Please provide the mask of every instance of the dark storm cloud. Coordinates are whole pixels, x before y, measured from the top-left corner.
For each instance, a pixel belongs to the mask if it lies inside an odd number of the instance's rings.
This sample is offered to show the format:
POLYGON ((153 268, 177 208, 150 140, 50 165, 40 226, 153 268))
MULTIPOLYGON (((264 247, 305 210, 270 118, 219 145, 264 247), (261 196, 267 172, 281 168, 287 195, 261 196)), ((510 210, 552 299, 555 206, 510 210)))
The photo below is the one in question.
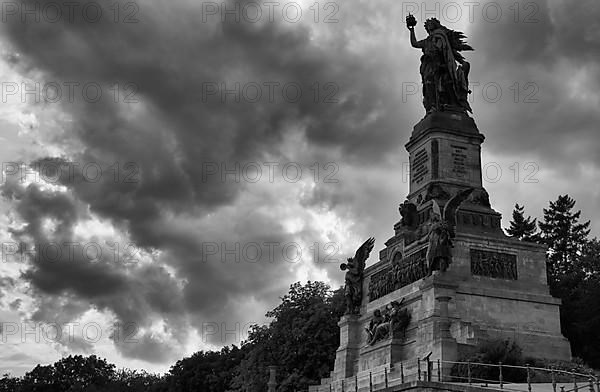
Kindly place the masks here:
POLYGON ((486 54, 476 63, 478 70, 483 70, 489 67, 494 67, 494 71, 512 74, 511 66, 522 66, 533 65, 537 67, 543 66, 546 62, 555 60, 551 49, 558 27, 550 20, 550 8, 546 1, 538 1, 528 6, 526 4, 520 5, 520 12, 518 16, 513 13, 509 13, 508 7, 502 9, 502 17, 496 22, 479 23, 470 25, 473 29, 469 31, 469 40, 480 54, 486 54))
MULTIPOLYGON (((41 243, 51 240, 40 229, 43 218, 52 218, 58 222, 56 236, 65 241, 72 240, 74 223, 91 211, 126 231, 139 247, 163 252, 158 260, 175 268, 178 277, 186 281, 182 291, 161 266, 131 268, 83 261, 74 265, 37 261, 23 275, 39 292, 63 298, 64 302, 86 302, 99 309, 112 311, 120 320, 133 321, 147 327, 151 321, 150 313, 161 314, 179 341, 185 339, 181 318, 189 312, 196 329, 204 322, 235 322, 262 319, 262 312, 239 306, 248 299, 266 309, 289 285, 295 264, 282 260, 280 244, 274 261, 265 251, 258 263, 219 261, 219 255, 203 261, 203 246, 208 242, 233 247, 253 243, 296 243, 298 236, 310 244, 318 235, 309 228, 295 237, 286 233, 277 217, 256 207, 278 203, 272 193, 227 212, 227 207, 236 203, 249 186, 220 180, 216 175, 203 182, 203 162, 234 162, 295 159, 279 149, 288 134, 299 131, 317 150, 302 159, 307 165, 320 158, 334 160, 340 157, 366 166, 373 165, 402 139, 395 122, 403 112, 395 109, 395 116, 383 115, 399 104, 397 92, 386 84, 387 77, 377 62, 363 63, 360 54, 347 50, 353 40, 343 35, 342 25, 330 25, 336 37, 313 43, 308 25, 286 25, 280 21, 255 24, 214 19, 200 23, 201 6, 195 3, 140 3, 139 24, 114 24, 108 18, 92 24, 78 18, 76 23, 25 23, 14 19, 3 26, 20 57, 21 72, 40 70, 47 81, 99 83, 106 95, 113 83, 133 83, 138 89, 135 98, 141 102, 127 106, 104 98, 92 104, 81 99, 62 103, 62 108, 75 120, 52 140, 60 146, 66 136, 76 140, 82 149, 68 148, 69 160, 83 164, 92 162, 106 169, 115 162, 134 164, 137 181, 125 182, 105 177, 91 183, 78 176, 59 179, 72 192, 67 195, 34 187, 5 186, 5 194, 17 198, 18 212, 28 225, 24 231, 13 234, 20 239, 28 236, 41 243), (207 83, 225 83, 229 89, 237 83, 297 83, 303 91, 299 102, 287 102, 278 91, 275 102, 232 102, 222 103, 219 95, 202 99, 207 83), (327 82, 333 83, 338 103, 324 103, 327 82), (321 95, 315 103, 313 85, 318 81, 321 95), (374 130, 365 134, 364 127, 374 130)), ((124 355, 135 357, 155 356, 155 348, 163 343, 145 336, 138 346, 117 345, 124 355)), ((52 311, 45 308, 37 316, 52 319, 52 311)), ((64 158, 49 158, 34 163, 63 162, 64 158)), ((24 1, 22 7, 36 3, 24 1)))
MULTIPOLYGON (((204 175, 205 164, 296 160, 307 165, 334 161, 340 165, 339 185, 318 183, 299 200, 288 201, 308 209, 321 207, 358 224, 353 228, 361 237, 378 236, 378 250, 398 219, 397 204, 407 194, 401 164, 407 160, 403 147, 413 126, 424 115, 418 95, 403 98, 404 83, 419 83, 417 50, 408 47, 408 32, 399 20, 401 4, 392 3, 382 6, 372 2, 340 3, 339 22, 328 25, 292 24, 283 21, 252 23, 221 22, 218 16, 202 22, 202 2, 139 2, 138 23, 114 23, 108 16, 97 23, 86 23, 77 12, 77 23, 22 23, 15 18, 2 26, 20 59, 11 61, 24 73, 41 72, 48 82, 98 82, 104 94, 98 103, 61 101, 61 107, 74 120, 48 139, 66 150, 68 157, 49 157, 33 163, 76 161, 82 165, 92 162, 106 169, 118 161, 124 174, 133 174, 134 181, 116 181, 109 175, 96 182, 85 181, 82 176, 60 178, 68 194, 10 183, 4 185, 4 195, 15 200, 18 213, 29 226, 13 234, 25 242, 74 239, 74 227, 80 219, 96 214, 127 233, 133 242, 150 252, 159 251, 152 264, 126 266, 83 262, 68 266, 37 261, 23 275, 39 293, 37 319, 52 320, 62 314, 65 305, 69 320, 77 317, 89 306, 114 313, 120 321, 152 325, 154 314, 163 318, 171 334, 178 341, 186 340, 185 320, 189 319, 200 332, 206 324, 257 321, 287 288, 297 265, 282 259, 281 253, 272 261, 266 251, 257 262, 222 261, 220 253, 207 255, 207 243, 230 248, 251 243, 312 243, 319 234, 309 226, 293 236, 282 225, 287 212, 276 184, 268 190, 204 175), (243 99, 237 104, 230 95, 224 104, 219 91, 216 96, 203 94, 208 87, 226 85, 230 90, 238 83, 298 83, 304 93, 298 102, 289 102, 277 90, 275 102, 268 102, 267 89, 256 104, 243 99), (51 218, 59 223, 51 238, 41 229, 44 218, 51 218), (336 86, 338 103, 325 103, 326 83, 336 86), (114 102, 111 87, 131 83, 136 90, 121 91, 119 102, 114 102), (124 93, 136 91, 138 103, 123 104, 124 93), (290 153, 288 138, 299 133, 302 141, 290 153), (320 100, 314 101, 314 82, 320 82, 320 100), (44 300, 44 294, 60 299, 44 300)), ((588 139, 597 121, 592 104, 553 99, 568 89, 560 75, 563 68, 597 74, 597 18, 565 3, 539 3, 538 23, 471 24, 465 32, 476 51, 467 55, 474 68, 470 80, 501 82, 506 94, 513 81, 535 81, 540 86, 539 103, 528 106, 501 102, 493 105, 475 99, 475 117, 480 128, 493 141, 483 145, 498 153, 533 151, 538 155, 561 153, 557 144, 588 139)), ((145 333, 138 344, 128 345, 114 338, 117 347, 125 356, 161 361, 174 354, 165 348, 166 357, 158 353, 168 343, 145 333)), ((208 343, 225 344, 217 335, 208 336, 208 343)), ((337 265, 323 265, 341 279, 337 265)), ((576 148, 595 149, 594 143, 582 143, 576 148)))
MULTIPOLYGON (((586 219, 599 220, 595 215, 600 198, 599 190, 588 184, 597 182, 597 168, 600 163, 599 113, 600 61, 600 4, 594 0, 574 3, 567 1, 541 1, 519 3, 521 14, 516 21, 513 12, 504 13, 507 17, 496 23, 470 23, 466 32, 476 51, 469 56, 473 69, 470 80, 485 83, 496 83, 502 88, 502 98, 495 102, 482 96, 481 87, 474 89, 474 117, 480 129, 487 137, 483 148, 484 162, 498 158, 504 170, 504 179, 498 183, 487 183, 493 203, 504 215, 504 226, 508 225, 511 210, 516 201, 527 206, 527 212, 539 218, 543 209, 560 194, 568 193, 578 201, 577 208, 581 208, 586 219), (522 179, 513 181, 509 166, 517 163, 521 168, 530 161, 537 167, 536 183, 524 183, 522 179)), ((592 232, 597 235, 597 225, 592 232)))
MULTIPOLYGON (((25 187, 14 181, 9 181, 3 185, 3 194, 12 198, 16 211, 28 224, 22 228, 12 231, 13 239, 25 245, 30 262, 21 277, 31 283, 37 294, 37 310, 31 316, 33 321, 68 323, 76 319, 92 306, 99 310, 107 310, 113 313, 120 323, 132 323, 139 328, 150 327, 157 314, 168 322, 176 338, 184 338, 181 301, 174 278, 160 265, 129 265, 113 260, 109 247, 103 245, 104 251, 93 261, 84 256, 80 246, 71 245, 80 242, 74 234, 74 226, 85 213, 82 204, 63 192, 41 190, 36 183, 25 187), (55 226, 50 230, 43 224, 50 219, 55 226)), ((90 350, 91 345, 82 342, 74 343, 65 339, 64 343, 67 347, 90 350)), ((94 242, 94 249, 100 249, 103 244, 94 242)))
POLYGON ((130 358, 141 359, 153 363, 162 363, 173 360, 173 358, 177 358, 181 353, 177 351, 177 347, 173 347, 154 337, 149 333, 144 333, 144 334, 128 341, 127 339, 114 340, 116 345, 124 356, 130 358))
POLYGON ((519 24, 507 17, 498 23, 475 24, 469 34, 478 51, 473 56, 475 65, 473 73, 474 80, 499 83, 503 90, 503 98, 497 103, 485 102, 480 95, 475 97, 477 110, 476 118, 482 131, 494 139, 492 145, 485 145, 497 153, 509 154, 528 153, 549 168, 559 165, 566 160, 572 160, 576 155, 578 160, 600 163, 598 129, 600 118, 598 110, 598 90, 600 79, 600 23, 598 19, 600 8, 599 2, 537 1, 537 7, 528 12, 531 16, 526 24, 522 19, 519 24), (515 86, 519 92, 515 96, 515 86))

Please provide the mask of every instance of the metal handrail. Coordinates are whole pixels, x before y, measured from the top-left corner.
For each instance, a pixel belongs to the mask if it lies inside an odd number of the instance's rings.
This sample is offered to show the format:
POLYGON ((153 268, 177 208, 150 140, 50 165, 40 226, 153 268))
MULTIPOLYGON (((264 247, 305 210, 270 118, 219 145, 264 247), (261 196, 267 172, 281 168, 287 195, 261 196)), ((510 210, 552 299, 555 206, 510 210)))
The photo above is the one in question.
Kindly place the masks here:
POLYGON ((468 364, 481 366, 498 367, 505 367, 526 369, 528 368, 534 370, 550 371, 555 372, 565 373, 570 375, 574 375, 588 378, 591 377, 595 379, 599 378, 592 374, 586 374, 574 372, 567 371, 559 369, 547 368, 528 366, 513 365, 501 364, 485 363, 473 362, 445 361, 441 361, 442 363, 457 364, 468 364))
MULTIPOLYGON (((573 392, 583 388, 589 388, 590 392, 600 392, 600 385, 599 378, 593 374, 584 374, 576 372, 572 372, 558 369, 550 368, 533 367, 528 365, 524 366, 516 365, 506 365, 501 363, 497 364, 473 362, 441 361, 443 363, 467 365, 468 380, 469 384, 474 380, 478 381, 482 381, 486 383, 494 383, 498 382, 500 389, 510 389, 508 388, 504 388, 504 384, 518 384, 504 381, 502 371, 503 368, 523 369, 528 373, 526 373, 528 392, 532 392, 531 372, 532 370, 549 372, 551 376, 551 381, 554 392, 556 392, 557 384, 555 374, 557 373, 566 374, 571 376, 574 388, 567 390, 561 385, 561 392, 573 392), (499 367, 499 380, 474 379, 471 375, 471 366, 495 367, 499 367), (584 378, 586 382, 581 386, 578 387, 576 377, 584 378), (595 382, 597 391, 593 388, 595 382)), ((465 379, 463 376, 453 376, 454 378, 465 379)))
POLYGON ((337 391, 347 392, 358 391, 359 380, 369 380, 369 391, 374 391, 377 389, 374 389, 373 376, 384 374, 384 380, 385 388, 387 388, 390 381, 395 381, 401 378, 396 378, 392 380, 389 379, 388 376, 391 369, 389 366, 385 366, 383 369, 379 369, 371 371, 367 374, 365 374, 360 377, 357 376, 353 377, 351 382, 346 383, 346 379, 336 380, 338 381, 332 381, 329 385, 329 390, 333 392, 334 390, 337 391))
MULTIPOLYGON (((451 376, 455 379, 467 380, 468 383, 484 383, 493 389, 497 383, 501 390, 519 391, 519 390, 504 386, 514 384, 520 384, 504 380, 502 370, 503 368, 524 369, 527 373, 528 392, 532 392, 532 387, 531 376, 531 370, 547 372, 551 374, 553 389, 556 392, 558 382, 554 379, 556 373, 571 375, 574 387, 566 390, 563 384, 560 392, 577 392, 581 389, 589 388, 589 392, 600 392, 600 378, 593 374, 586 374, 558 369, 515 365, 457 361, 447 361, 416 358, 416 373, 411 375, 410 379, 417 381, 433 381, 435 368, 437 362, 437 381, 443 381, 441 369, 441 364, 466 365, 468 372, 467 377, 461 376, 451 376), (495 380, 473 377, 471 375, 471 366, 478 366, 499 368, 499 379, 495 380), (576 377, 584 378, 586 382, 579 381, 581 385, 577 384, 576 377), (426 371, 421 369, 421 362, 427 363, 426 371)), ((389 384, 399 381, 404 384, 405 382, 404 366, 413 361, 401 362, 399 367, 387 366, 364 374, 360 376, 356 375, 348 382, 348 378, 329 382, 328 391, 359 392, 358 383, 367 379, 370 392, 382 389, 373 384, 373 376, 384 375, 383 388, 388 388, 389 384), (400 377, 390 378, 390 372, 400 369, 400 377)), ((381 386, 382 381, 376 385, 381 386)), ((361 387, 361 391, 366 390, 361 387)))

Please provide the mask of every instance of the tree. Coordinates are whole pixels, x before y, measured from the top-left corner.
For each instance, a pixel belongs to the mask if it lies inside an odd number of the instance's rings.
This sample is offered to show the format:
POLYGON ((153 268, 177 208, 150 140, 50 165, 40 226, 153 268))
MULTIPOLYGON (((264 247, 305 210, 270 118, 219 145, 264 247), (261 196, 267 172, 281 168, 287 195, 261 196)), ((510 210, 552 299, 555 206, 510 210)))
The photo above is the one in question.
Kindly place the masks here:
POLYGON ((516 203, 512 215, 512 221, 510 222, 510 226, 507 230, 508 235, 514 238, 525 241, 535 242, 537 238, 537 220, 528 216, 526 219, 524 216, 524 206, 520 206, 516 203))
POLYGON ((282 302, 274 309, 265 315, 274 318, 270 325, 265 327, 255 327, 242 347, 246 354, 239 368, 234 385, 234 390, 253 392, 264 391, 267 387, 269 365, 278 365, 277 375, 278 391, 284 392, 307 389, 308 385, 320 383, 320 379, 327 376, 335 358, 335 352, 339 344, 339 328, 337 323, 346 308, 342 289, 332 292, 327 284, 320 282, 308 282, 304 286, 299 283, 291 285, 288 293, 282 298, 282 302))
POLYGON ((272 338, 276 344, 275 357, 278 364, 283 364, 281 382, 282 386, 286 384, 286 377, 293 377, 297 379, 299 375, 303 375, 304 380, 297 380, 299 383, 287 389, 279 389, 283 391, 298 389, 306 389, 311 382, 319 382, 321 378, 327 376, 335 358, 335 351, 339 344, 339 328, 337 324, 341 315, 345 312, 345 306, 337 309, 330 305, 335 301, 334 296, 330 294, 330 287, 321 282, 309 282, 302 287, 299 282, 291 285, 289 293, 282 298, 282 303, 272 311, 267 313, 267 317, 274 317, 272 338))
POLYGON ((167 392, 166 386, 162 377, 141 371, 125 369, 115 372, 115 365, 93 355, 86 357, 76 355, 63 358, 51 365, 38 365, 21 378, 17 378, 4 375, 0 382, 0 392, 89 392, 167 392))
POLYGON ((596 332, 600 330, 600 241, 596 238, 586 242, 583 248, 581 254, 578 258, 575 270, 562 278, 559 287, 562 301, 561 312, 561 322, 563 333, 570 340, 573 355, 582 358, 592 367, 600 368, 600 335, 596 332))
POLYGON ((588 279, 595 276, 600 276, 600 239, 594 238, 585 244, 583 248, 582 255, 579 262, 579 267, 581 271, 584 275, 584 279, 588 279))
POLYGON ((197 352, 190 357, 179 360, 170 370, 166 382, 169 391, 189 391, 223 392, 228 389, 232 379, 234 371, 241 361, 242 353, 239 348, 235 346, 230 347, 224 347, 219 351, 197 352))
POLYGON ((58 361, 53 365, 54 371, 54 379, 61 391, 82 391, 93 386, 96 387, 103 387, 111 383, 115 376, 115 365, 107 362, 105 359, 99 358, 94 355, 86 357, 79 355, 69 356, 58 361))
POLYGON ((597 332, 600 328, 600 268, 600 241, 596 238, 588 240, 590 221, 579 223, 581 211, 573 212, 575 201, 567 195, 559 196, 555 202, 550 202, 549 208, 544 210, 544 221, 539 223, 541 232, 540 241, 548 245, 547 263, 549 282, 552 294, 562 300, 560 312, 562 333, 570 342, 573 356, 581 358, 594 367, 600 367, 600 339, 597 332))
POLYGON ((268 379, 267 368, 269 364, 275 363, 273 355, 274 349, 274 345, 272 339, 272 329, 266 325, 261 326, 254 324, 250 329, 247 341, 243 342, 242 349, 244 352, 244 356, 240 364, 236 369, 231 385, 232 391, 265 391, 268 379))
POLYGON ((43 366, 38 364, 35 368, 25 374, 21 383, 21 391, 28 392, 60 392, 60 388, 57 383, 53 365, 47 365, 43 366))
POLYGON ((580 357, 593 367, 600 368, 600 336, 597 331, 600 331, 600 276, 593 275, 581 281, 575 286, 570 289, 569 294, 562 298, 563 302, 561 309, 561 324, 564 334, 570 341, 573 356, 580 357))
POLYGON ((18 391, 21 385, 21 379, 14 377, 9 374, 4 374, 0 380, 0 392, 11 392, 18 391))
POLYGON ((547 261, 547 271, 551 288, 556 289, 562 279, 569 275, 577 272, 577 265, 586 244, 589 231, 590 221, 579 223, 581 211, 572 212, 576 201, 567 195, 559 196, 555 202, 550 202, 549 209, 543 209, 544 221, 539 223, 540 233, 540 241, 549 247, 549 251, 547 261))
POLYGON ((319 383, 320 378, 327 376, 335 358, 335 352, 339 343, 339 328, 337 323, 346 308, 343 290, 339 289, 334 292, 323 282, 309 282, 304 285, 297 283, 291 285, 288 293, 281 298, 281 302, 277 307, 265 314, 273 319, 269 325, 252 325, 247 338, 239 349, 235 346, 223 348, 220 352, 198 352, 177 362, 164 379, 169 391, 198 390, 210 392, 242 391, 247 392, 261 392, 267 389, 269 375, 268 365, 278 365, 278 391, 284 392, 307 389, 308 385, 319 383))
POLYGON ((32 392, 50 392, 101 391, 116 390, 111 387, 115 379, 115 365, 93 355, 86 357, 78 355, 63 358, 51 365, 38 365, 24 376, 18 384, 19 388, 14 389, 15 391, 32 392))
POLYGON ((121 369, 116 372, 115 379, 108 388, 102 390, 114 392, 167 392, 168 390, 164 378, 158 375, 148 373, 142 370, 142 371, 127 369, 121 369))

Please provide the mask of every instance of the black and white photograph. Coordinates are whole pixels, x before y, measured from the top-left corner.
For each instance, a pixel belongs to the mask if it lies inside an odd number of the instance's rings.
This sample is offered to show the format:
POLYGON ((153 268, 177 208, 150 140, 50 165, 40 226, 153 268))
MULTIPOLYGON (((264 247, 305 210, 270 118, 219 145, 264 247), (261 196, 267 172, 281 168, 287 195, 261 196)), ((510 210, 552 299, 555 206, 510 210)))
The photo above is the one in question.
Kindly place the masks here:
POLYGON ((419 0, 1 0, 0 17, 0 392, 496 392, 600 392, 600 0, 419 0))

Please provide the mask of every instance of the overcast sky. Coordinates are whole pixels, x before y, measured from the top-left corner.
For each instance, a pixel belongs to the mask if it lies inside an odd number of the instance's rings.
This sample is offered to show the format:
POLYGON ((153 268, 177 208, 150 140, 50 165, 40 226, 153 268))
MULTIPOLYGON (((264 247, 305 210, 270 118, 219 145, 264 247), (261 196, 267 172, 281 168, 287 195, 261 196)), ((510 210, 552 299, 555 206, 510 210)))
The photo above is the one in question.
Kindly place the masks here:
POLYGON ((83 2, 78 6, 36 1, 5 2, 2 7, 0 152, 3 161, 1 237, 3 244, 0 268, 1 373, 23 374, 38 363, 50 363, 67 354, 97 354, 120 366, 163 372, 176 360, 201 349, 217 349, 225 344, 241 344, 250 323, 261 323, 294 281, 323 280, 338 288, 344 280, 338 265, 371 235, 377 239, 369 264, 374 263, 399 218, 398 207, 408 192, 406 143, 413 127, 424 115, 420 94, 419 51, 410 47, 404 18, 410 10, 417 18, 416 37, 425 38, 424 19, 435 15, 446 27, 464 31, 475 51, 465 53, 471 67, 473 117, 486 139, 483 145, 484 182, 494 208, 503 214, 503 226, 507 226, 514 203, 525 204, 527 214, 539 217, 549 201, 566 192, 575 199, 584 219, 592 219, 592 235, 599 235, 600 98, 600 4, 597 0, 504 2, 302 1, 249 2, 141 1, 83 2))

